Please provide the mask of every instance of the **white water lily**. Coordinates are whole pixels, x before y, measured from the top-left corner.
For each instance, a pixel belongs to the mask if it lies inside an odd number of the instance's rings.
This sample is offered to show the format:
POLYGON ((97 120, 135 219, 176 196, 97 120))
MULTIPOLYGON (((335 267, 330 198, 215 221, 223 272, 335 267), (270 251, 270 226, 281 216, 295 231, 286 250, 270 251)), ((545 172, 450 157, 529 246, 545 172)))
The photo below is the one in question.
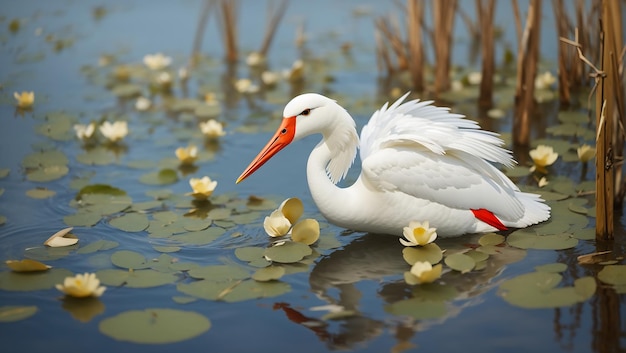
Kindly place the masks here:
POLYGON ((579 160, 583 162, 587 162, 595 157, 596 152, 595 148, 589 145, 585 144, 583 144, 583 145, 577 148, 577 153, 579 160))
POLYGON ((279 75, 277 73, 270 71, 264 71, 261 75, 261 79, 264 84, 268 86, 272 86, 276 84, 277 83, 279 79, 279 75))
POLYGON ((20 93, 14 91, 14 98, 16 99, 18 107, 24 109, 31 108, 33 105, 35 100, 35 96, 33 91, 27 92, 28 91, 24 91, 20 93))
POLYGON ((143 61, 146 66, 152 70, 160 70, 165 68, 169 66, 172 61, 171 57, 166 56, 160 53, 153 54, 144 56, 143 61))
POLYGON ((555 162, 558 157, 558 153, 554 152, 553 147, 544 145, 539 145, 534 149, 529 151, 529 154, 532 159, 534 164, 530 171, 537 171, 545 173, 547 172, 546 167, 551 165, 555 162))
POLYGON ((145 111, 149 109, 151 107, 152 103, 148 98, 142 96, 138 98, 137 99, 135 103, 135 109, 139 111, 145 111))
POLYGON ((478 85, 481 83, 482 79, 482 73, 477 71, 478 72, 472 72, 468 74, 467 79, 469 84, 474 85, 478 85))
POLYGON ((189 183, 193 191, 190 195, 199 200, 205 200, 212 195, 217 185, 217 181, 212 181, 207 175, 202 178, 191 178, 189 183))
POLYGON ((247 56, 246 61, 247 65, 252 67, 256 67, 261 65, 265 63, 266 59, 265 56, 258 52, 252 52, 247 56))
POLYGON ((547 89, 551 87, 556 81, 556 77, 552 75, 552 73, 548 71, 546 71, 546 72, 542 74, 538 74, 535 78, 535 88, 538 89, 547 89))
POLYGON ((199 123, 199 127, 204 136, 210 138, 214 138, 222 136, 226 134, 223 129, 223 125, 219 122, 214 119, 207 120, 209 121, 199 123))
POLYGON ((85 140, 89 139, 94 135, 96 128, 96 127, 95 123, 91 123, 87 125, 77 124, 72 127, 75 131, 77 137, 81 140, 85 140))
POLYGON ((180 147, 175 150, 175 153, 177 157, 182 164, 192 164, 197 160, 198 156, 198 151, 197 147, 192 145, 193 146, 184 147, 180 147))
POLYGON ((437 237, 436 228, 429 228, 429 221, 421 222, 411 221, 408 226, 403 228, 403 234, 406 240, 400 238, 399 241, 405 246, 422 246, 433 242, 437 237))
POLYGON ((280 237, 286 235, 291 227, 291 222, 285 216, 280 209, 273 211, 270 215, 265 217, 263 225, 266 232, 269 236, 274 237, 280 237))
POLYGON ((99 130, 105 138, 112 142, 116 142, 124 138, 128 133, 128 127, 126 121, 116 121, 113 123, 106 121, 99 127, 99 130))
POLYGON ((541 188, 549 184, 549 183, 545 176, 541 178, 540 179, 538 182, 538 186, 541 188))
POLYGON ((95 273, 85 273, 83 274, 78 274, 73 277, 66 277, 63 284, 57 284, 56 288, 67 295, 78 298, 91 297, 100 297, 107 288, 103 286, 100 286, 100 282, 96 277, 95 273))
POLYGON ((240 93, 245 93, 250 94, 255 93, 259 91, 259 87, 253 83, 250 79, 244 78, 240 79, 238 79, 234 84, 236 90, 240 93))
POLYGON ((411 268, 409 272, 405 272, 404 276, 407 284, 412 285, 428 283, 431 283, 441 277, 442 269, 442 265, 440 264, 433 266, 428 262, 423 262, 417 261, 411 268))

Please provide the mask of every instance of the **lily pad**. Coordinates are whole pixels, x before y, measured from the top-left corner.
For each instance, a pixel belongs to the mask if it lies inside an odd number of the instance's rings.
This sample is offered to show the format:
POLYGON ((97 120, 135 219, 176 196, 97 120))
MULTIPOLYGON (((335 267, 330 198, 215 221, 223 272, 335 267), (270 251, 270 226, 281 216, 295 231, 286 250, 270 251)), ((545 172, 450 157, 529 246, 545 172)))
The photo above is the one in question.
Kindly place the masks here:
POLYGON ((145 230, 149 225, 149 220, 145 214, 135 213, 128 213, 118 217, 114 218, 110 220, 110 225, 121 230, 128 232, 139 232, 145 230))
POLYGON ((0 322, 13 322, 23 320, 28 318, 36 314, 39 309, 35 306, 0 306, 0 322))
POLYGON ((83 195, 92 194, 100 194, 116 196, 122 196, 127 194, 124 190, 105 184, 91 184, 81 188, 76 197, 76 199, 81 199, 83 195))
POLYGON ((143 310, 133 310, 124 312, 112 317, 106 318, 100 322, 99 328, 102 333, 116 340, 147 344, 159 344, 179 342, 195 337, 209 330, 211 326, 210 320, 204 316, 196 312, 159 308, 151 308, 143 310))
POLYGON ((94 242, 82 247, 75 252, 78 254, 88 254, 93 253, 99 251, 103 251, 115 248, 115 247, 119 246, 119 243, 114 241, 100 240, 94 242))
POLYGON ((76 156, 76 160, 81 163, 88 165, 107 165, 115 162, 115 155, 110 151, 106 148, 101 146, 88 150, 83 153, 76 156))
POLYGON ((443 256, 443 251, 436 243, 431 243, 424 246, 418 247, 405 247, 402 251, 403 257, 406 262, 410 265, 412 265, 419 261, 422 262, 428 262, 434 265, 438 263, 442 260, 443 256))
POLYGON ((147 262, 146 258, 142 255, 136 252, 127 250, 122 250, 116 252, 111 255, 111 260, 114 265, 120 267, 133 270, 149 268, 150 266, 147 262))
POLYGON ((8 168, 0 168, 0 179, 4 178, 9 175, 10 171, 10 169, 8 168))
POLYGON ((252 279, 263 282, 271 281, 280 279, 285 273, 285 268, 278 266, 270 266, 268 267, 260 268, 252 275, 252 279))
POLYGON ((605 283, 613 285, 620 286, 626 285, 626 265, 608 265, 603 268, 598 274, 598 279, 605 283))
POLYGON ((269 248, 264 251, 264 255, 272 261, 282 263, 292 263, 297 262, 303 259, 304 257, 312 254, 312 249, 308 245, 301 243, 288 241, 283 243, 282 245, 277 245, 269 248))
POLYGON ((225 231, 223 228, 215 227, 211 227, 200 231, 188 232, 183 234, 179 234, 171 236, 170 239, 184 244, 191 245, 204 245, 208 244, 216 239, 225 233, 225 231))
POLYGON ((289 284, 280 281, 260 282, 253 280, 246 280, 231 289, 224 295, 220 295, 219 299, 231 303, 260 298, 266 298, 275 297, 290 292, 291 288, 289 284))
POLYGON ((476 263, 473 258, 467 255, 460 253, 455 253, 457 254, 452 254, 446 257, 444 261, 447 266, 454 270, 464 273, 469 272, 475 267, 476 263))
POLYGON ((65 277, 73 276, 73 273, 65 269, 54 268, 47 271, 43 271, 26 273, 19 273, 10 271, 0 272, 0 289, 8 291, 34 291, 50 289, 54 288, 55 285, 64 281, 65 277))
POLYGON ((54 165, 50 166, 38 168, 31 171, 27 172, 27 179, 34 182, 46 182, 58 179, 64 176, 69 172, 69 168, 64 165, 54 165))
POLYGON ((541 272, 552 272, 556 273, 563 272, 567 270, 567 265, 563 263, 553 263, 551 264, 541 265, 535 267, 535 270, 541 272))
POLYGON ((506 238, 502 235, 495 233, 487 233, 479 238, 478 243, 483 246, 487 246, 491 245, 493 246, 498 245, 504 242, 506 238))
POLYGON ((176 170, 170 168, 166 168, 158 171, 142 175, 139 180, 144 184, 153 185, 163 185, 172 184, 178 181, 178 178, 176 170))
POLYGON ((37 199, 44 199, 49 198, 57 194, 54 190, 50 190, 46 188, 34 188, 36 189, 31 189, 26 191, 26 195, 32 198, 37 199))
POLYGON ((513 305, 525 308, 551 308, 569 306, 589 299, 595 292, 595 279, 586 277, 576 280, 573 287, 564 287, 556 288, 563 278, 560 274, 551 272, 534 272, 526 274, 504 281, 499 288, 498 294, 502 296, 504 300, 513 305))
POLYGON ((215 265, 211 266, 197 267, 188 271, 189 276, 198 279, 205 279, 213 281, 232 281, 241 279, 245 279, 250 277, 248 271, 241 267, 234 265, 215 265))
POLYGON ((578 239, 574 238, 569 234, 563 234, 545 235, 541 236, 530 234, 526 232, 517 231, 512 233, 508 236, 507 243, 511 246, 523 249, 559 250, 571 248, 575 247, 578 243, 578 239))
POLYGON ((63 220, 66 225, 74 227, 74 226, 89 227, 94 225, 98 223, 101 219, 101 215, 96 213, 88 212, 77 212, 77 213, 63 217, 63 220))
POLYGON ((160 286, 172 283, 178 280, 178 277, 173 273, 166 273, 150 269, 132 270, 106 269, 95 272, 97 276, 103 284, 111 286, 119 286, 124 285, 130 288, 147 288, 160 286))
POLYGON ((448 312, 444 301, 426 301, 416 298, 412 298, 399 301, 386 306, 385 307, 385 311, 394 315, 403 316, 409 316, 417 320, 423 320, 434 319, 442 317, 448 312))

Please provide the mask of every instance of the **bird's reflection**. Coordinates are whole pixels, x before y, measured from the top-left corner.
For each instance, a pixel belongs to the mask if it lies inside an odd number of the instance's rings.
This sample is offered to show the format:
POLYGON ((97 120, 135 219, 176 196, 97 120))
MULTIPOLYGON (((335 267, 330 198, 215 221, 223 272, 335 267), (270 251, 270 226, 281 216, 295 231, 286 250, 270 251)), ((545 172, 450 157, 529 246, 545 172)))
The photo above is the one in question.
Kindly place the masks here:
MULTIPOLYGON (((281 309, 290 320, 311 329, 320 340, 324 341, 330 349, 349 349, 360 343, 366 342, 379 335, 390 325, 388 321, 368 316, 363 309, 370 305, 370 301, 373 296, 367 293, 363 295, 358 284, 363 281, 373 280, 380 281, 377 290, 378 297, 386 304, 413 297, 420 291, 420 286, 409 286, 404 281, 402 275, 410 267, 402 257, 403 246, 398 242, 397 237, 367 234, 324 257, 316 264, 310 274, 309 281, 311 291, 332 306, 340 307, 355 314, 338 320, 338 325, 330 325, 325 321, 306 316, 286 303, 276 303, 273 309, 281 309)), ((436 320, 421 321, 399 317, 394 325, 393 330, 398 341, 397 350, 402 350, 410 347, 409 339, 417 332, 455 316, 466 307, 480 302, 480 295, 498 284, 497 278, 507 264, 519 261, 525 256, 526 251, 507 247, 498 247, 496 253, 489 257, 486 267, 479 271, 463 274, 452 271, 443 274, 440 282, 451 288, 455 296, 446 302, 447 310, 444 316, 436 320)), ((479 235, 452 239, 437 239, 438 245, 450 253, 470 247, 478 243, 479 235)))

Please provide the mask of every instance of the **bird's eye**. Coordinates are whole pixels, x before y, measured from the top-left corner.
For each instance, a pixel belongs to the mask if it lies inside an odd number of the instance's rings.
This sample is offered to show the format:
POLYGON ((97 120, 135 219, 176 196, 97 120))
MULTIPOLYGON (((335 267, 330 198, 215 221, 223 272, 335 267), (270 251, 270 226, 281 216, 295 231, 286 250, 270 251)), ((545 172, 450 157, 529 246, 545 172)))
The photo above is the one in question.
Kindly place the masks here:
POLYGON ((284 127, 281 131, 281 134, 283 134, 287 133, 287 129, 285 128, 284 127))
POLYGON ((310 114, 311 110, 310 108, 308 109, 306 109, 301 112, 300 115, 307 116, 310 114))

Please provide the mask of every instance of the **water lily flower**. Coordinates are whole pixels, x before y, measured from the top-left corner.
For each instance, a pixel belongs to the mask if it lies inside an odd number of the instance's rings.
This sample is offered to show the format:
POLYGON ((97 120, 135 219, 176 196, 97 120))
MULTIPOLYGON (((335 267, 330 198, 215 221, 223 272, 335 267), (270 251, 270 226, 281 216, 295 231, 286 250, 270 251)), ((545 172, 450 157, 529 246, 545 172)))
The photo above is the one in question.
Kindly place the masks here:
POLYGON ((240 93, 245 93, 250 94, 255 93, 259 91, 259 87, 257 85, 253 84, 251 80, 250 79, 242 78, 243 79, 238 79, 234 84, 236 90, 240 93))
POLYGON ((545 73, 537 75, 535 79, 535 88, 538 89, 547 89, 556 82, 556 77, 552 75, 552 73, 548 71, 545 72, 545 73))
POLYGON ((261 75, 261 79, 264 84, 268 86, 273 86, 277 83, 279 79, 279 75, 277 73, 270 71, 264 71, 261 75))
POLYGON ((116 142, 124 138, 128 133, 128 127, 126 121, 116 121, 112 123, 105 121, 99 128, 99 130, 105 138, 112 142, 116 142))
POLYGON ((457 80, 453 80, 451 83, 451 90, 456 92, 461 91, 464 87, 463 83, 461 81, 457 80))
POLYGON ((135 109, 139 111, 144 111, 148 110, 151 106, 152 102, 147 98, 142 96, 138 98, 137 99, 135 103, 135 109))
POLYGON ((63 284, 57 284, 56 288, 67 295, 78 298, 93 297, 100 297, 106 289, 106 287, 100 285, 100 280, 97 279, 95 273, 85 273, 83 274, 78 274, 73 277, 66 277, 63 284))
POLYGON ((596 149, 590 145, 584 144, 583 145, 577 148, 577 154, 581 162, 586 162, 594 158, 596 153, 596 149))
POLYGON ((481 83, 482 79, 482 73, 480 72, 472 72, 468 74, 467 79, 468 83, 472 85, 478 85, 481 83))
POLYGON ((177 157, 181 162, 183 164, 192 164, 197 160, 198 156, 198 151, 196 146, 190 146, 186 147, 180 147, 175 150, 175 153, 177 157))
POLYGON ((156 81, 162 88, 166 88, 166 89, 170 87, 172 83, 172 77, 170 73, 166 72, 162 72, 157 75, 156 80, 156 81))
POLYGON ((403 227, 403 235, 407 240, 400 238, 399 241, 405 246, 422 246, 433 242, 437 237, 436 228, 429 228, 429 221, 421 222, 411 221, 408 227, 403 227))
POLYGON ((222 136, 226 134, 223 129, 223 125, 219 122, 214 119, 211 119, 205 122, 201 122, 199 125, 201 131, 206 137, 211 138, 216 138, 222 136))
POLYGON ((181 67, 178 71, 178 76, 181 81, 185 81, 189 79, 189 72, 187 68, 185 67, 181 67))
POLYGON ((549 184, 549 183, 545 176, 541 178, 538 182, 538 186, 541 188, 549 184))
POLYGON ((161 53, 156 53, 156 54, 144 56, 143 61, 146 66, 152 70, 160 70, 165 68, 170 65, 172 60, 171 57, 166 56, 161 53))
POLYGON ((35 100, 35 96, 33 91, 27 92, 28 91, 24 91, 20 93, 14 91, 14 96, 17 102, 17 106, 20 108, 25 109, 31 108, 33 105, 35 100))
POLYGON ((304 77, 304 63, 302 60, 298 59, 292 65, 291 69, 287 71, 286 76, 289 80, 293 82, 302 80, 304 77))
POLYGON ((442 269, 442 265, 440 264, 433 266, 428 262, 423 262, 417 261, 411 268, 409 272, 405 272, 404 276, 407 284, 412 285, 427 283, 431 283, 441 277, 442 269))
POLYGON ((531 171, 538 171, 543 173, 547 173, 546 167, 551 165, 555 162, 558 157, 558 153, 554 152, 553 147, 544 145, 539 145, 534 149, 529 151, 529 154, 532 159, 534 164, 531 168, 531 171))
POLYGON ((207 175, 202 178, 191 178, 189 182, 191 187, 193 191, 190 195, 199 200, 205 200, 212 195, 217 185, 217 181, 212 181, 207 175))
POLYGON ((269 216, 265 217, 263 225, 266 232, 269 236, 274 237, 280 237, 286 235, 291 227, 291 222, 284 215, 281 210, 275 210, 269 216))
POLYGON ((74 129, 77 137, 81 140, 88 140, 94 135, 96 127, 95 123, 91 123, 87 125, 77 124, 73 126, 74 129))
POLYGON ((247 65, 252 67, 256 67, 261 65, 265 63, 265 56, 258 52, 252 52, 247 56, 246 61, 247 65))

